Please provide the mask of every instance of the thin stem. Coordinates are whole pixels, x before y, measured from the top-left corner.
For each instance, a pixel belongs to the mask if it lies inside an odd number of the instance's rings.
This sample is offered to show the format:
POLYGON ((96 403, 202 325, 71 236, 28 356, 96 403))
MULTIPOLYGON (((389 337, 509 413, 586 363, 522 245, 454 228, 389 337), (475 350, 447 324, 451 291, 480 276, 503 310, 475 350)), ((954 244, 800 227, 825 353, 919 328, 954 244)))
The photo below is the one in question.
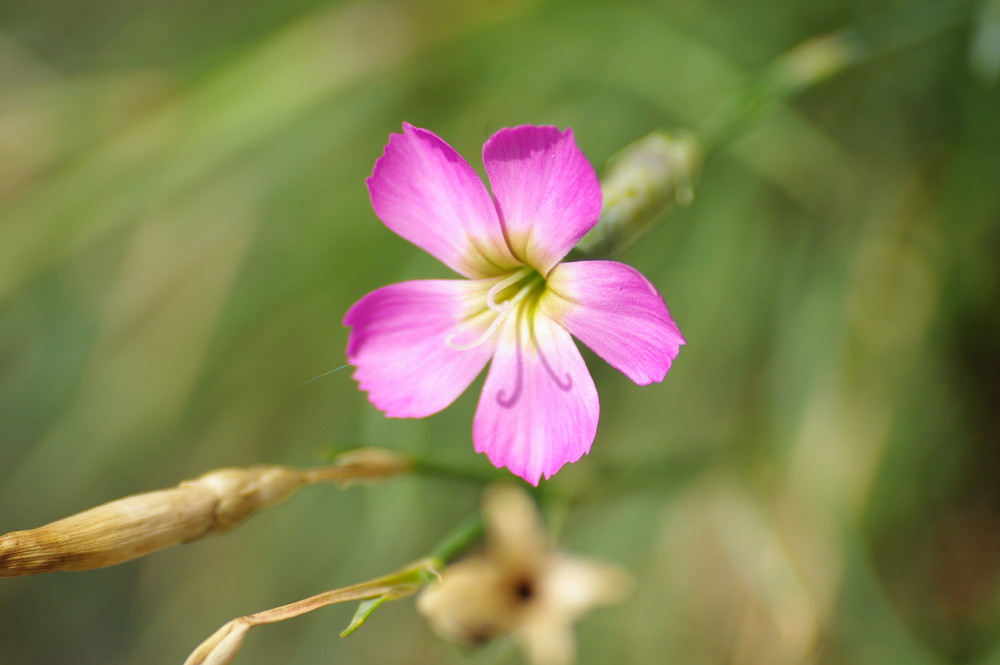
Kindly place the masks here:
POLYGON ((971 4, 966 0, 912 0, 893 10, 854 28, 848 28, 808 39, 777 58, 755 75, 736 93, 731 101, 707 119, 696 133, 703 151, 707 152, 732 141, 776 108, 832 76, 852 67, 900 49, 910 47, 954 28, 968 19, 971 4))
POLYGON ((728 102, 711 115, 693 134, 654 132, 628 146, 612 159, 601 179, 604 202, 601 218, 573 250, 574 258, 608 258, 620 253, 666 217, 665 213, 677 205, 691 203, 696 172, 707 154, 733 142, 775 110, 809 89, 844 70, 944 33, 967 21, 971 11, 971 0, 912 0, 897 9, 856 27, 810 38, 778 57, 756 74, 749 76, 728 102))
MULTIPOLYGON (((477 513, 461 523, 436 546, 428 557, 416 561, 390 574, 364 582, 328 591, 291 603, 234 619, 223 626, 194 650, 186 661, 185 665, 223 664, 232 662, 242 646, 245 635, 253 627, 288 620, 333 604, 354 601, 370 601, 374 599, 392 600, 415 594, 439 573, 442 567, 467 549, 481 537, 484 527, 482 516, 477 513)), ((351 633, 367 620, 374 608, 370 607, 345 630, 342 636, 351 633)))
POLYGON ((440 568, 464 552, 480 539, 484 531, 484 522, 481 514, 477 511, 445 536, 433 549, 428 558, 440 568))
POLYGON ((458 466, 441 463, 432 460, 420 458, 411 458, 412 469, 414 473, 438 477, 449 478, 474 483, 479 485, 500 480, 509 476, 500 471, 492 469, 482 470, 476 470, 463 466, 458 466))

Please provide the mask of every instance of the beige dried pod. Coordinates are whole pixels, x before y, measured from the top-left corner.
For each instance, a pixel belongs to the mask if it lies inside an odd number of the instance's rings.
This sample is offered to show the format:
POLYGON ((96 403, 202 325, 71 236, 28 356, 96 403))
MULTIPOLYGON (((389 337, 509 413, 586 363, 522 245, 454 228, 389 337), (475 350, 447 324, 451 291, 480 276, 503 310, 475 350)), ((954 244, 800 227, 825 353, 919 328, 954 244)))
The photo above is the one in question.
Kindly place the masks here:
POLYGON ((405 458, 380 449, 359 449, 338 457, 332 465, 304 470, 274 465, 219 469, 181 483, 177 487, 135 495, 116 500, 35 529, 12 532, 0 537, 0 577, 22 576, 48 572, 82 570, 111 566, 166 548, 230 530, 258 511, 284 501, 305 485, 326 482, 344 482, 387 477, 408 470, 409 464, 405 458))

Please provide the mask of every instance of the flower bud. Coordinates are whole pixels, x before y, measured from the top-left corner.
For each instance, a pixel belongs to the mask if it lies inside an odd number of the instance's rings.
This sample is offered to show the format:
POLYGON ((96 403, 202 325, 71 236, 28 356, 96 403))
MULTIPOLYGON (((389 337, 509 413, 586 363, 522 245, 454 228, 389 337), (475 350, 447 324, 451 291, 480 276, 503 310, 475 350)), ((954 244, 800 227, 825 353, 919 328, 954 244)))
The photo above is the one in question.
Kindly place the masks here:
POLYGON ((627 146, 613 158, 601 179, 603 210, 599 221, 577 245, 575 249, 591 258, 609 257, 625 249, 649 229, 659 214, 676 204, 688 205, 693 197, 691 183, 699 161, 699 146, 692 137, 654 132, 627 146))

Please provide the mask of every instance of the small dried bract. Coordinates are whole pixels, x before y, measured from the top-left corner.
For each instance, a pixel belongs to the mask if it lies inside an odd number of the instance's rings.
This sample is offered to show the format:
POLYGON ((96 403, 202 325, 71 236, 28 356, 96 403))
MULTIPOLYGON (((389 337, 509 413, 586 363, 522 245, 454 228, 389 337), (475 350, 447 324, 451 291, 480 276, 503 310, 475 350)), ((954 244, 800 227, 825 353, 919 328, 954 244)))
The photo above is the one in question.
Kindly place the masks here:
POLYGON ((258 511, 286 500, 303 486, 323 482, 344 482, 387 477, 408 470, 407 460, 388 451, 377 449, 360 449, 342 455, 330 465, 313 469, 297 469, 273 465, 220 469, 181 483, 176 487, 122 498, 35 529, 11 532, 0 537, 0 577, 22 576, 48 572, 82 570, 111 566, 166 548, 230 530, 258 511))
POLYGON ((483 553, 471 556, 446 568, 439 581, 422 592, 418 599, 418 608, 441 636, 466 645, 479 645, 508 634, 514 636, 533 665, 567 665, 574 660, 575 650, 572 623, 592 608, 621 601, 633 587, 631 577, 619 567, 600 562, 568 556, 552 549, 531 499, 522 491, 511 486, 496 486, 487 490, 483 507, 486 526, 486 548, 483 553))

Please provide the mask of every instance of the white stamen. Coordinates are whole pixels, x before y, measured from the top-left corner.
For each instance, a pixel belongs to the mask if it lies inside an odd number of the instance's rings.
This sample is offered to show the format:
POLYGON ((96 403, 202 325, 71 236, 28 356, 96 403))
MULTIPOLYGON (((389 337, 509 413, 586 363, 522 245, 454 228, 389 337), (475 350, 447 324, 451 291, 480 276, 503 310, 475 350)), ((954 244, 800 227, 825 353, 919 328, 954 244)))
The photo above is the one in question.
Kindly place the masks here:
POLYGON ((455 333, 448 336, 445 341, 446 345, 456 350, 468 350, 477 347, 483 343, 495 332, 505 319, 512 308, 508 303, 504 303, 505 306, 495 318, 494 320, 478 338, 470 343, 462 344, 454 342, 455 333))

